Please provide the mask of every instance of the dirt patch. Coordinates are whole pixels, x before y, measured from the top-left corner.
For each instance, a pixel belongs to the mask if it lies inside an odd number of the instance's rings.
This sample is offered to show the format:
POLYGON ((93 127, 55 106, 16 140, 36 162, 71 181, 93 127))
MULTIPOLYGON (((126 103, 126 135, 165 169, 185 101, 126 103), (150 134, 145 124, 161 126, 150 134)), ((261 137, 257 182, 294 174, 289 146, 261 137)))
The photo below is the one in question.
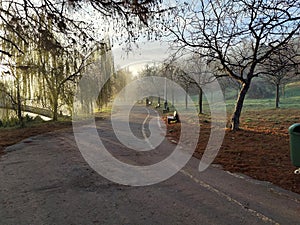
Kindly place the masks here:
MULTIPOLYGON (((27 127, 21 128, 1 128, 0 131, 0 155, 5 153, 2 151, 8 146, 15 144, 27 138, 41 134, 54 131, 72 127, 72 122, 70 121, 55 121, 57 122, 49 121, 48 122, 44 121, 46 122, 34 123, 30 123, 25 126, 27 127)), ((107 117, 107 116, 111 114, 107 112, 96 113, 96 120, 101 120, 107 117)))
POLYGON ((3 150, 8 146, 12 145, 21 141, 27 138, 41 134, 58 130, 65 128, 70 128, 71 126, 71 122, 45 122, 43 123, 27 125, 27 127, 21 128, 4 128, 0 129, 0 155, 3 154, 3 150))
MULTIPOLYGON (((242 130, 235 132, 227 130, 225 136, 222 146, 214 162, 221 165, 225 170, 236 173, 241 173, 263 181, 268 181, 285 189, 300 193, 300 176, 293 173, 296 168, 292 165, 290 157, 288 127, 294 123, 300 123, 299 110, 283 109, 277 110, 270 110, 247 112, 243 113, 241 121, 241 126, 242 130)), ((200 117, 201 132, 197 147, 194 156, 200 159, 206 147, 210 132, 210 127, 209 118, 205 115, 200 117)), ((180 124, 171 124, 167 126, 169 131, 168 136, 177 140, 180 135, 180 124)))

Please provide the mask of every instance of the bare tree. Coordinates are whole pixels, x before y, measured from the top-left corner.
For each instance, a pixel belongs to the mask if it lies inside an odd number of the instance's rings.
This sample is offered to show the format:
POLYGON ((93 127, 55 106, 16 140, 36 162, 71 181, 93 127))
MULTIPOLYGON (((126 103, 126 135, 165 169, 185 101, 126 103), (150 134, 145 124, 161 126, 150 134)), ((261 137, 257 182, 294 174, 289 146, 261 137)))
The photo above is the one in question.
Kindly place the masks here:
POLYGON ((231 120, 231 127, 234 131, 239 129, 241 114, 245 97, 250 87, 251 82, 253 78, 258 76, 259 72, 257 69, 264 61, 274 55, 276 51, 287 43, 292 38, 299 33, 300 23, 300 2, 297 0, 288 0, 284 1, 272 0, 267 1, 259 0, 198 0, 189 2, 177 2, 178 8, 173 10, 173 17, 165 22, 165 28, 174 39, 174 43, 178 43, 178 47, 190 50, 219 63, 221 69, 229 76, 241 83, 241 88, 231 120))
POLYGON ((280 97, 280 86, 286 84, 294 79, 299 71, 299 67, 300 63, 299 58, 299 40, 297 44, 294 41, 276 50, 272 56, 265 60, 264 64, 262 66, 262 74, 264 74, 266 79, 272 84, 276 87, 275 102, 275 107, 279 109, 280 97))
POLYGON ((194 84, 195 84, 195 80, 187 74, 187 71, 182 68, 183 66, 179 64, 178 64, 175 66, 174 79, 176 79, 178 83, 182 86, 185 91, 185 109, 188 109, 188 95, 190 87, 194 84))
MULTIPOLYGON (((156 85, 155 84, 155 78, 153 77, 159 76, 163 76, 162 71, 161 73, 161 68, 157 65, 152 65, 146 64, 143 69, 139 72, 138 76, 139 78, 143 78, 148 77, 152 84, 151 86, 151 90, 153 87, 155 91, 157 96, 157 106, 159 106, 160 108, 161 102, 161 98, 163 91, 156 85)), ((145 90, 145 87, 144 84, 140 91, 145 90)), ((151 94, 151 91, 150 92, 151 94)))
POLYGON ((186 62, 184 66, 184 70, 187 74, 187 76, 181 78, 184 79, 189 79, 191 84, 196 86, 198 90, 198 96, 199 114, 203 114, 203 86, 214 81, 216 77, 214 73, 213 68, 208 66, 205 58, 198 54, 193 54, 193 55, 186 59, 186 62))

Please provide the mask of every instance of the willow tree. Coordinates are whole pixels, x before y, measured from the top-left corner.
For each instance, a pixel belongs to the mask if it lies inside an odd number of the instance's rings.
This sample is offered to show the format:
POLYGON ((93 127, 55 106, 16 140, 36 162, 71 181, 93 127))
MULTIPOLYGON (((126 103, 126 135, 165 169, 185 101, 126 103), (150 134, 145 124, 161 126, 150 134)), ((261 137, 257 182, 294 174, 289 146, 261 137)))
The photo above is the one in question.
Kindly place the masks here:
POLYGON ((132 76, 133 78, 132 72, 125 68, 117 70, 114 74, 113 89, 113 94, 115 95, 119 93, 126 85, 130 80, 131 82, 132 76))
POLYGON ((84 68, 84 75, 83 80, 81 80, 78 87, 78 91, 80 94, 80 110, 85 113, 93 113, 97 107, 99 111, 105 105, 107 105, 113 96, 113 85, 115 84, 117 77, 115 72, 114 63, 110 42, 107 37, 100 46, 96 46, 95 50, 92 57, 93 61, 94 62, 84 68))
POLYGON ((98 60, 98 65, 96 70, 97 78, 97 82, 100 83, 101 89, 96 102, 97 103, 97 107, 101 110, 101 109, 105 104, 106 106, 113 96, 113 85, 115 77, 115 71, 113 57, 111 49, 111 45, 109 40, 107 37, 105 43, 103 46, 100 53, 98 60))
POLYGON ((173 11, 169 19, 165 21, 161 28, 168 31, 168 38, 173 37, 174 41, 180 48, 186 48, 192 52, 196 52, 209 60, 218 62, 222 71, 227 75, 238 81, 242 87, 239 94, 234 111, 231 118, 231 128, 238 131, 240 124, 240 118, 245 97, 250 87, 252 79, 259 75, 258 67, 267 59, 271 57, 276 51, 287 43, 296 35, 299 33, 300 23, 300 4, 299 0, 288 0, 284 1, 272 0, 267 1, 259 0, 198 0, 196 1, 176 1, 177 6, 173 11))
POLYGON ((1 90, 7 97, 3 98, 7 100, 6 104, 7 108, 11 108, 15 109, 20 125, 23 126, 23 122, 22 111, 25 106, 27 101, 31 100, 32 95, 31 91, 31 87, 33 80, 33 72, 34 66, 32 62, 31 58, 29 54, 24 54, 29 52, 32 50, 32 46, 22 40, 14 31, 11 27, 16 27, 15 29, 21 32, 23 28, 17 27, 15 23, 11 23, 9 27, 5 24, 0 24, 4 35, 13 42, 1 42, 1 47, 7 51, 11 52, 10 57, 1 57, 1 62, 4 67, 6 71, 2 73, 1 81, 3 89, 1 90), (15 44, 23 48, 23 53, 21 53, 15 49, 15 44))
MULTIPOLYGON (((51 0, 42 0, 38 1, 26 0, 0 0, 0 20, 5 24, 10 26, 13 20, 23 30, 21 31, 11 27, 17 36, 27 43, 34 41, 28 33, 23 31, 26 29, 31 31, 31 34, 38 35, 42 32, 48 29, 47 25, 41 19, 36 19, 44 15, 53 22, 53 29, 63 37, 63 42, 68 42, 72 44, 76 43, 82 46, 92 46, 100 42, 110 29, 114 30, 116 34, 115 39, 118 43, 124 42, 128 43, 135 40, 136 36, 143 35, 141 32, 141 27, 147 25, 149 17, 154 13, 164 11, 161 4, 161 0, 149 0, 145 1, 127 0, 63 0, 59 1, 51 0)), ((13 40, 0 33, 0 40, 11 43, 18 52, 23 53, 24 49, 17 43, 13 40)), ((12 52, 6 49, 0 48, 0 54, 11 56, 12 52)))
POLYGON ((48 30, 44 30, 37 39, 37 44, 35 52, 35 60, 37 63, 37 75, 40 81, 39 84, 40 99, 43 99, 50 108, 52 112, 52 119, 57 120, 58 118, 60 106, 67 103, 69 107, 72 103, 71 99, 74 95, 76 84, 81 77, 81 73, 84 68, 88 64, 91 57, 91 52, 84 54, 80 53, 77 49, 64 47, 56 40, 58 40, 53 33, 49 32, 52 25, 51 21, 48 21, 48 30))

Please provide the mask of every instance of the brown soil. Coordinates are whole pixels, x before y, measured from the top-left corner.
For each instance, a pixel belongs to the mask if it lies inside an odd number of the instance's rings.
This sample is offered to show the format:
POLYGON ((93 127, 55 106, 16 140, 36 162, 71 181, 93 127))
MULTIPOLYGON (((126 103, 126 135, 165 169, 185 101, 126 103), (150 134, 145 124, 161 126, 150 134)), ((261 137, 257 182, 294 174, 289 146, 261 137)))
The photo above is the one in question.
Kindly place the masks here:
MULTIPOLYGON (((268 181, 285 189, 300 193, 300 175, 295 175, 293 170, 298 169, 292 165, 290 157, 288 127, 294 123, 300 123, 300 117, 299 110, 281 109, 277 110, 270 110, 247 112, 243 113, 241 121, 241 130, 234 132, 227 130, 225 136, 222 146, 214 163, 222 165, 224 170, 236 173, 241 173, 262 181, 268 181)), ((201 130, 197 149, 194 156, 200 159, 207 144, 208 138, 210 134, 210 126, 209 119, 204 115, 200 117, 201 130)), ((169 133, 168 136, 177 140, 180 135, 180 124, 172 124, 168 126, 169 133)))
MULTIPOLYGON (((242 173, 257 179, 271 182, 285 189, 300 193, 300 175, 294 175, 293 171, 297 168, 291 165, 289 146, 289 140, 288 127, 294 123, 300 122, 300 117, 299 110, 287 110, 282 109, 278 110, 268 110, 253 112, 244 112, 241 121, 241 126, 242 130, 235 132, 227 130, 223 144, 214 163, 222 165, 225 170, 237 173, 242 173)), ((0 129, 0 154, 5 147, 16 143, 26 138, 40 134, 61 129, 71 127, 71 122, 48 122, 34 126, 23 128, 0 129)), ((194 155, 200 159, 206 146, 210 131, 209 117, 205 115, 200 117, 201 131, 197 149, 194 155)), ((180 124, 172 124, 168 126, 168 131, 173 130, 167 134, 170 138, 177 139, 180 135, 180 124)))
POLYGON ((1 128, 0 131, 0 155, 3 154, 3 151, 5 147, 12 145, 21 141, 26 138, 53 131, 58 130, 69 127, 71 127, 71 122, 43 122, 45 123, 33 124, 31 124, 33 125, 22 128, 1 128))

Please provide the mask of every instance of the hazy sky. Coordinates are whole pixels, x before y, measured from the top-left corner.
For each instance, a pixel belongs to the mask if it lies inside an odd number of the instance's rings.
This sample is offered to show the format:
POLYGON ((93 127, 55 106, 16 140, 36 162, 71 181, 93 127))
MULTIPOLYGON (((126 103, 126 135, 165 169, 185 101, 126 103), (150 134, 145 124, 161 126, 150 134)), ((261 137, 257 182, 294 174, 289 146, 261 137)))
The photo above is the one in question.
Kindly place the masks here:
POLYGON ((156 41, 157 42, 150 42, 146 43, 144 42, 138 43, 138 48, 134 48, 132 52, 126 53, 122 47, 113 48, 113 53, 114 61, 116 68, 125 68, 127 67, 132 72, 134 76, 136 76, 138 71, 142 70, 147 64, 160 63, 167 59, 170 54, 167 43, 164 43, 156 41))

